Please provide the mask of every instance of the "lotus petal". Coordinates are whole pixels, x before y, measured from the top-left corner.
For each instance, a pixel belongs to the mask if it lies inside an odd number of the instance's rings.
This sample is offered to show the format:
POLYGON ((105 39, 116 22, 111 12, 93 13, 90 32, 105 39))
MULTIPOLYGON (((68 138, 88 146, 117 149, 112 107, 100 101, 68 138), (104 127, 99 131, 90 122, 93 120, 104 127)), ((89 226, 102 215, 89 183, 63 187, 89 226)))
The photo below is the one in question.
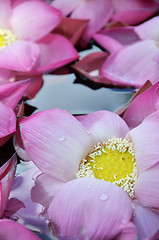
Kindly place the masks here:
POLYGON ((0 169, 0 216, 1 218, 3 214, 7 204, 7 202, 10 192, 14 178, 16 167, 16 157, 15 155, 5 163, 0 169))
POLYGON ((32 41, 36 41, 43 37, 56 27, 59 23, 61 19, 61 12, 50 5, 40 1, 26 1, 13 8, 12 12, 11 21, 11 27, 13 31, 18 39, 32 41), (35 9, 39 9, 36 12, 35 9))
POLYGON ((37 236, 33 235, 29 230, 20 224, 12 221, 10 220, 5 219, 1 219, 0 222, 0 238, 3 240, 11 240, 9 239, 16 240, 34 240, 40 240, 37 236), (9 232, 8 230, 9 228, 9 232))
POLYGON ((60 35, 56 34, 48 34, 48 35, 39 41, 37 43, 39 47, 40 51, 40 55, 36 72, 41 73, 43 73, 43 71, 47 71, 52 70, 67 64, 79 58, 78 52, 75 49, 69 40, 60 35))
POLYGON ((39 50, 38 45, 32 42, 20 40, 18 40, 13 43, 5 47, 0 50, 0 68, 11 69, 11 70, 20 71, 24 71, 29 72, 35 65, 39 57, 39 50))
POLYGON ((128 132, 129 130, 128 126, 125 123, 119 116, 111 112, 107 111, 96 111, 98 112, 94 112, 87 115, 83 115, 79 116, 76 117, 93 135, 96 140, 96 144, 98 142, 102 142, 106 141, 111 138, 115 136, 115 137, 119 137, 124 138, 128 132))
POLYGON ((47 174, 53 177, 63 181, 67 181, 75 178, 75 174, 77 173, 81 160, 88 154, 94 144, 94 139, 92 135, 88 133, 85 127, 70 114, 63 110, 57 109, 48 110, 41 112, 36 113, 20 122, 20 128, 21 134, 25 149, 29 157, 38 167, 42 172, 47 174))
POLYGON ((158 212, 149 208, 142 206, 136 205, 135 208, 135 216, 133 221, 137 227, 138 229, 139 235, 139 239, 148 239, 148 238, 156 233, 159 228, 159 216, 158 212))
POLYGON ((147 170, 157 164, 159 160, 159 150, 158 146, 159 136, 159 111, 156 111, 144 119, 144 121, 137 127, 133 129, 127 134, 126 138, 130 139, 133 143, 135 151, 135 155, 137 166, 137 167, 139 174, 144 171, 147 170))
POLYGON ((148 80, 150 80, 154 85, 158 80, 158 74, 159 72, 158 63, 154 62, 153 59, 154 55, 158 52, 158 49, 155 42, 151 40, 144 40, 146 41, 142 41, 129 45, 131 46, 124 47, 118 51, 112 54, 108 57, 101 70, 101 75, 106 78, 116 83, 125 84, 139 88, 140 87, 148 80))
POLYGON ((0 114, 1 112, 0 117, 0 138, 1 138, 10 134, 16 131, 16 117, 14 111, 10 108, 6 106, 0 102, 0 114))
POLYGON ((130 221, 132 214, 131 200, 123 190, 115 185, 108 182, 90 178, 81 178, 68 182, 62 186, 59 190, 55 195, 51 204, 48 210, 48 216, 51 221, 54 225, 56 234, 58 238, 63 239, 84 239, 88 238, 93 240, 98 239, 112 239, 122 232, 128 228, 131 229, 131 234, 129 239, 133 239, 136 235, 136 230, 134 225, 130 221))
POLYGON ((3 85, 0 86, 0 101, 7 106, 13 109, 15 108, 18 103, 25 93, 27 89, 31 82, 30 78, 29 80, 24 80, 11 83, 10 83, 3 85))
POLYGON ((150 169, 141 173, 140 174, 138 177, 134 188, 136 197, 142 205, 154 208, 159 208, 159 200, 158 202, 159 197, 159 193, 158 186, 159 182, 158 178, 159 168, 159 164, 156 165, 150 169))

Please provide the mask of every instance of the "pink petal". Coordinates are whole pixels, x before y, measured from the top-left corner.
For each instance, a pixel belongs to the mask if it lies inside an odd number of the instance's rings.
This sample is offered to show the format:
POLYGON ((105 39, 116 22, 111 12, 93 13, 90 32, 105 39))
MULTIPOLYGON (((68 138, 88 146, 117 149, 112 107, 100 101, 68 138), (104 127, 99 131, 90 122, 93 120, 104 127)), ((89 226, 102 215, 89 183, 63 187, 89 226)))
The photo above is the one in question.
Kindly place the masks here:
POLYGON ((63 18, 58 26, 54 29, 53 33, 62 35, 71 41, 72 44, 74 45, 78 44, 79 39, 81 38, 84 33, 85 29, 86 30, 89 20, 72 19, 70 18, 64 17, 66 18, 63 18))
POLYGON ((112 38, 108 36, 106 36, 102 34, 94 34, 93 37, 94 40, 105 49, 109 52, 112 53, 120 49, 122 46, 119 42, 112 38))
POLYGON ((139 239, 146 239, 148 238, 155 233, 156 233, 159 228, 159 214, 158 212, 153 210, 150 208, 145 207, 137 205, 135 208, 135 215, 134 222, 138 229, 139 235, 139 239))
POLYGON ((117 51, 122 45, 126 45, 131 44, 135 42, 139 41, 139 38, 135 32, 133 27, 113 27, 115 28, 110 28, 103 30, 101 30, 97 35, 96 33, 93 37, 99 44, 110 52, 117 51))
POLYGON ((131 129, 139 125, 144 119, 146 117, 155 111, 159 109, 159 82, 138 96, 132 101, 130 105, 126 111, 123 116, 123 118, 131 129))
MULTIPOLYGON (((67 239, 89 239, 93 240, 98 239, 112 239, 122 232, 127 227, 130 222, 131 217, 133 212, 131 207, 132 203, 130 199, 126 193, 120 188, 108 182, 97 179, 87 178, 81 178, 69 182, 63 185, 55 195, 51 204, 48 210, 48 216, 51 221, 54 225, 55 230, 58 238, 67 239)), ((131 227, 133 230, 133 235, 130 239, 134 239, 136 233, 133 223, 131 227)))
POLYGON ((13 109, 15 108, 18 103, 25 93, 27 89, 31 82, 31 80, 21 80, 23 81, 19 81, 11 83, 10 83, 3 85, 0 86, 0 101, 7 106, 13 109))
POLYGON ((34 240, 40 240, 39 238, 34 235, 26 228, 20 224, 12 221, 11 220, 3 219, 4 220, 0 220, 0 238, 3 240, 11 240, 9 239, 16 240, 34 240), (9 232, 8 230, 9 228, 9 232))
POLYGON ((36 41, 43 37, 47 34, 54 28, 58 25, 61 19, 61 13, 50 5, 39 1, 26 1, 14 8, 12 12, 11 23, 11 27, 17 38, 22 40, 36 41), (36 12, 35 9, 39 9, 36 12))
POLYGON ((51 176, 63 181, 67 181, 75 178, 75 174, 77 173, 79 166, 80 161, 88 154, 94 144, 94 140, 92 135, 88 133, 84 126, 79 122, 70 114, 65 111, 58 109, 54 109, 52 110, 48 110, 41 112, 36 113, 22 121, 20 124, 21 133, 25 149, 29 157, 39 168, 43 172, 51 176))
POLYGON ((98 83, 102 83, 108 86, 113 85, 112 82, 104 78, 99 75, 99 72, 103 64, 107 58, 108 57, 108 53, 107 53, 103 51, 99 52, 94 52, 87 55, 83 58, 75 63, 76 64, 71 65, 71 69, 72 68, 77 72, 83 76, 93 81, 98 83))
POLYGON ((30 85, 27 90, 26 95, 25 93, 25 97, 30 99, 34 98, 41 88, 42 88, 43 84, 43 79, 42 75, 38 76, 34 76, 32 79, 32 81, 30 85))
POLYGON ((117 1, 113 0, 113 4, 116 12, 113 16, 111 20, 114 21, 119 21, 128 25, 134 25, 148 18, 158 10, 158 5, 153 1, 149 0, 145 1, 141 0, 135 0, 131 1, 123 0, 119 0, 117 1))
POLYGON ((94 112, 87 115, 83 115, 79 116, 76 117, 93 135, 97 142, 101 142, 106 141, 114 136, 124 138, 128 132, 130 130, 129 129, 125 122, 119 116, 114 113, 107 111, 96 111, 98 112, 94 112))
POLYGON ((43 71, 47 72, 46 71, 52 70, 65 65, 79 58, 79 54, 78 53, 73 46, 71 42, 62 36, 60 35, 54 34, 50 34, 48 35, 39 41, 37 43, 39 47, 40 51, 40 56, 37 69, 34 70, 38 72, 38 73, 42 73, 43 71))
POLYGON ((25 41, 18 41, 18 40, 13 43, 2 49, 1 48, 0 55, 0 68, 10 69, 13 70, 20 71, 24 71, 28 72, 29 71, 33 68, 37 61, 39 56, 39 49, 37 45, 37 44, 25 41))
POLYGON ((153 18, 135 27, 134 26, 134 31, 137 33, 140 38, 141 39, 146 40, 144 39, 149 39, 153 40, 157 42, 159 41, 159 34, 158 27, 157 27, 159 24, 159 16, 157 16, 153 18))
POLYGON ((15 73, 14 72, 7 69, 0 69, 0 85, 4 84, 8 84, 6 83, 11 82, 15 80, 15 73))
POLYGON ((132 102, 137 97, 145 91, 149 89, 151 86, 152 88, 152 84, 149 80, 145 82, 140 89, 138 89, 131 99, 124 105, 115 112, 117 114, 122 117, 123 117, 124 114, 132 102))
POLYGON ((158 64, 159 62, 159 50, 155 56, 154 56, 153 60, 157 62, 158 64))
POLYGON ((51 5, 60 10, 61 12, 62 10, 63 16, 67 16, 69 14, 79 5, 81 0, 75 0, 77 1, 71 0, 56 0, 52 2, 51 1, 51 5))
POLYGON ((6 106, 0 102, 0 138, 1 138, 12 133, 16 131, 16 117, 14 111, 10 108, 6 106))
POLYGON ((8 28, 9 24, 9 22, 11 14, 11 7, 10 0, 7 0, 3 1, 5 0, 0 0, 0 28, 8 28))
POLYGON ((84 40, 87 41, 89 40, 92 35, 98 31, 107 23, 111 16, 113 12, 113 8, 112 3, 108 0, 93 0, 91 1, 87 1, 81 2, 81 4, 75 9, 71 15, 71 18, 82 19, 90 19, 87 29, 84 35, 84 40))
POLYGON ((31 190, 31 197, 33 201, 39 203, 45 207, 45 209, 43 213, 44 214, 48 208, 53 198, 53 197, 58 189, 65 183, 59 180, 49 176, 50 175, 44 174, 40 174, 40 175, 36 177, 35 185, 31 190))
POLYGON ((159 138, 159 111, 156 111, 144 119, 144 121, 137 127, 130 131, 126 137, 130 139, 133 143, 135 151, 135 156, 139 173, 140 173, 150 168, 156 164, 159 160, 159 150, 158 146, 159 138))
MULTIPOLYGON (((16 199, 24 204, 24 207, 18 210, 19 211, 15 214, 18 216, 19 215, 23 216, 24 220, 27 216, 38 217, 40 213, 41 211, 42 213, 42 206, 39 204, 33 202, 31 198, 31 189, 34 185, 35 178, 41 173, 39 169, 31 162, 23 162, 19 164, 22 165, 20 169, 25 168, 25 172, 22 173, 15 178, 13 184, 10 195, 10 199, 16 199)), ((12 210, 10 206, 10 208, 9 210, 14 212, 14 207, 15 209, 14 205, 12 210)))
POLYGON ((16 156, 14 155, 11 159, 6 162, 0 169, 0 217, 2 217, 2 216, 7 204, 7 202, 10 192, 14 178, 16 167, 16 156))
POLYGON ((159 208, 159 187, 158 189, 159 181, 158 177, 159 171, 159 164, 156 165, 150 169, 141 173, 139 175, 134 188, 136 197, 142 205, 154 208, 159 208))
POLYGON ((126 47, 124 47, 118 51, 112 54, 108 57, 101 70, 101 75, 106 78, 114 82, 122 84, 126 84, 131 86, 140 87, 148 80, 149 80, 154 84, 158 81, 158 77, 159 71, 158 64, 152 60, 154 56, 158 51, 158 49, 155 42, 151 40, 144 40, 146 41, 142 41, 138 42, 126 47))

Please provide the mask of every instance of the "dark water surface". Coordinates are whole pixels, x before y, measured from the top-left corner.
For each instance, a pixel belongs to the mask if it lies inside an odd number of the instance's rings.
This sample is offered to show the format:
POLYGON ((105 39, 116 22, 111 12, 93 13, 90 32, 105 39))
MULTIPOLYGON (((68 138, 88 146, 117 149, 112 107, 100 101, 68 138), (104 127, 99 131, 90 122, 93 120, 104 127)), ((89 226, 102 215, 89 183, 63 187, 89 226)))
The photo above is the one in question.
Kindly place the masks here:
POLYGON ((31 105, 36 107, 38 111, 49 109, 58 108, 65 109, 72 114, 86 114, 94 111, 101 110, 109 110, 114 112, 124 105, 132 96, 134 93, 134 91, 129 89, 116 89, 112 88, 112 89, 103 87, 99 89, 94 90, 89 87, 79 83, 73 83, 76 79, 75 74, 63 75, 48 75, 50 74, 44 76, 44 84, 42 88, 39 92, 34 99, 26 101, 31 105))

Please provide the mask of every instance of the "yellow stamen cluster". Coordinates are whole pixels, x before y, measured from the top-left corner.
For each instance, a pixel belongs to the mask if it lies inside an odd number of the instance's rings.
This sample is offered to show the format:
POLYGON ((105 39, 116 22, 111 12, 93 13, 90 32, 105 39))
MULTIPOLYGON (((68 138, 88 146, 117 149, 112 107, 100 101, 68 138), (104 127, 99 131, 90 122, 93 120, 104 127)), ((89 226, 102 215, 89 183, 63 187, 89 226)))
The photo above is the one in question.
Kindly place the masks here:
POLYGON ((1 29, 0 27, 0 49, 1 49, 10 44, 15 42, 16 41, 16 37, 15 36, 10 30, 6 29, 1 29))
POLYGON ((133 145, 129 140, 118 138, 113 137, 113 138, 101 144, 99 142, 97 146, 94 146, 87 158, 82 160, 80 166, 78 173, 76 175, 77 178, 85 177, 89 177, 96 178, 114 183, 124 189, 129 195, 132 199, 134 196, 134 187, 137 177, 137 173, 136 164, 133 145))

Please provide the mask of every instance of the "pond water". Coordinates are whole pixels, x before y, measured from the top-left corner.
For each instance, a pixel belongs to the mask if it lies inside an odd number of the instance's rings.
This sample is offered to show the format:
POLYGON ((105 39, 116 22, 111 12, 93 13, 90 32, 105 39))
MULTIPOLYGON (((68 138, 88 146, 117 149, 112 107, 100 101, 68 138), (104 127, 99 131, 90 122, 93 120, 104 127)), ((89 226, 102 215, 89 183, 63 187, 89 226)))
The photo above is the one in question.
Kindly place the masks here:
POLYGON ((36 111, 39 111, 49 109, 58 108, 65 109, 72 114, 86 114, 94 111, 101 110, 109 110, 115 112, 121 107, 131 98, 135 91, 128 89, 122 89, 108 88, 102 87, 95 90, 83 84, 78 83, 74 83, 77 77, 73 74, 65 75, 48 75, 50 74, 44 76, 44 84, 42 88, 39 92, 34 99, 27 101, 28 104, 33 106, 37 108, 36 111))

